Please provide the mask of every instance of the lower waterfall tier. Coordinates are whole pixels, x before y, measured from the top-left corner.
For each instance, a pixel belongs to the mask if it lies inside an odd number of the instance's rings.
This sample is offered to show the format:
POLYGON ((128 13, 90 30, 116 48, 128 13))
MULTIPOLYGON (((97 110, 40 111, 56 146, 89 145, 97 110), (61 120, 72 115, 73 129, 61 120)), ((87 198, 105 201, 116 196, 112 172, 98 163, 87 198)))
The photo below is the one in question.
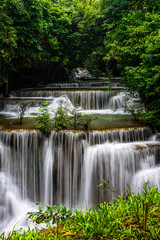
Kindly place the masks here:
POLYGON ((112 200, 112 198, 126 191, 130 185, 131 190, 138 191, 142 191, 143 183, 147 181, 151 184, 160 188, 160 142, 156 140, 149 128, 141 128, 137 129, 119 130, 100 132, 91 132, 78 134, 63 131, 57 132, 52 131, 48 139, 39 132, 35 131, 9 132, 0 131, 0 191, 3 193, 0 198, 0 218, 1 222, 0 229, 3 229, 6 223, 12 221, 17 214, 26 211, 26 206, 30 206, 31 202, 39 202, 52 205, 60 202, 68 207, 74 206, 75 207, 80 206, 84 209, 101 202, 112 200), (97 187, 103 181, 108 181, 108 191, 103 191, 97 187), (19 209, 17 212, 17 203, 19 209))

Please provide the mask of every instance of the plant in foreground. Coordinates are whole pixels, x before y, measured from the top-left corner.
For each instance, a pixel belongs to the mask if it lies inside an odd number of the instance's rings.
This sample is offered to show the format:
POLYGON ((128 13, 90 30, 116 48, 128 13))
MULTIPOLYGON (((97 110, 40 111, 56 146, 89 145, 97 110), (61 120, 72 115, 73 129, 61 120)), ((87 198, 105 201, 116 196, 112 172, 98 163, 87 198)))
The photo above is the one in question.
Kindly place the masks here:
POLYGON ((58 218, 60 223, 61 222, 68 217, 71 217, 72 213, 72 209, 68 209, 60 203, 58 205, 50 206, 51 205, 46 205, 46 209, 43 209, 43 205, 41 204, 40 203, 38 212, 28 212, 29 218, 33 220, 31 221, 38 223, 36 224, 42 223, 46 223, 51 222, 53 224, 57 222, 57 220, 58 218))
POLYGON ((95 240, 104 239, 142 239, 147 240, 151 239, 158 240, 160 235, 160 193, 157 188, 150 187, 149 185, 147 190, 147 184, 144 184, 144 194, 135 194, 129 190, 128 195, 124 197, 124 195, 114 198, 114 202, 102 203, 98 205, 98 209, 96 210, 97 206, 85 211, 76 209, 68 209, 60 204, 56 206, 51 206, 47 205, 45 210, 40 203, 39 212, 32 212, 28 213, 31 219, 38 224, 43 222, 47 224, 56 223, 56 226, 50 226, 46 229, 42 229, 41 231, 32 230, 19 234, 14 230, 8 239, 72 239, 97 239, 95 240), (148 209, 146 213, 145 208, 148 204, 148 209))

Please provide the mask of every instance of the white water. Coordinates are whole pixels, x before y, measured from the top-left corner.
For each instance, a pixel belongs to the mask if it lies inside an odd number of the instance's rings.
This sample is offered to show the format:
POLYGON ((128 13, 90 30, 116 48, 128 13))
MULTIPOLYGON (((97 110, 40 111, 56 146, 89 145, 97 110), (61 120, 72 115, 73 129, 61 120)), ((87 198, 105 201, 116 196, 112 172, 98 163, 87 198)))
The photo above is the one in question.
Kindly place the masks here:
POLYGON ((1 191, 0 200, 0 220, 1 218, 0 225, 0 232, 1 232, 5 231, 6 233, 11 231, 13 228, 17 229, 24 228, 22 229, 27 229, 29 225, 32 229, 33 228, 33 224, 28 218, 26 214, 29 211, 37 211, 37 206, 27 198, 23 199, 22 198, 19 190, 16 184, 12 183, 15 181, 10 177, 5 175, 7 174, 3 172, 0 172, 0 193, 1 191))
MULTIPOLYGON (((34 97, 32 95, 32 106, 26 111, 25 116, 30 116, 37 115, 39 112, 40 106, 43 101, 42 100, 48 101, 49 105, 48 106, 50 112, 54 117, 54 109, 62 108, 71 113, 73 109, 77 109, 77 112, 88 114, 126 114, 124 107, 126 104, 126 97, 124 92, 110 91, 111 92, 103 91, 90 91, 68 92, 49 92, 47 91, 50 95, 47 97, 42 98, 46 92, 40 92, 40 95, 36 95, 37 92, 31 92, 34 97), (56 97, 51 95, 59 95, 56 97)), ((11 98, 12 101, 7 101, 3 104, 5 105, 2 111, 5 114, 12 115, 10 116, 16 117, 16 109, 18 109, 18 105, 16 105, 16 100, 21 98, 11 98)), ((28 96, 20 101, 31 100, 28 96)))
POLYGON ((0 188, 3 193, 0 199, 1 207, 1 231, 5 229, 7 231, 12 228, 17 223, 16 229, 22 227, 27 226, 26 217, 26 212, 35 209, 33 202, 49 203, 52 205, 60 202, 68 207, 73 206, 89 207, 93 204, 106 200, 111 200, 111 198, 127 190, 127 185, 131 185, 131 190, 138 191, 145 181, 149 181, 150 184, 160 188, 159 165, 160 143, 151 139, 151 133, 149 129, 131 129, 129 130, 117 130, 105 132, 95 132, 87 134, 76 135, 71 132, 52 132, 48 140, 43 138, 41 134, 37 132, 1 132, 0 137, 1 141, 0 154, 0 164, 1 168, 0 177, 0 188), (103 180, 109 180, 110 187, 116 191, 114 193, 108 189, 107 193, 98 190, 98 186, 103 180))
MULTIPOLYGON (((64 95, 61 96, 57 98, 54 98, 52 102, 48 102, 48 106, 49 112, 50 112, 53 117, 55 113, 56 112, 53 112, 59 108, 65 109, 65 111, 71 112, 74 108, 74 107, 68 97, 64 95)), ((14 117, 18 116, 16 114, 18 107, 18 105, 14 104, 6 104, 5 107, 2 112, 10 115, 14 117)), ((30 117, 34 116, 38 114, 40 109, 40 106, 36 106, 38 107, 30 107, 26 110, 25 115, 25 117, 30 117)))
POLYGON ((99 185, 103 180, 108 181, 111 189, 107 191, 109 195, 104 197, 109 198, 113 198, 115 194, 111 190, 115 190, 116 194, 121 194, 126 190, 128 185, 131 186, 131 190, 137 192, 143 188, 143 182, 149 182, 153 186, 160 188, 160 175, 158 175, 159 171, 156 172, 155 152, 150 150, 148 147, 159 145, 160 143, 156 141, 147 142, 115 143, 117 142, 110 143, 100 144, 88 147, 86 150, 84 158, 85 158, 83 169, 82 187, 81 194, 83 196, 82 201, 84 205, 88 208, 92 206, 94 197, 95 204, 97 201, 96 197, 98 196, 100 203, 104 198, 103 192, 96 196, 95 192, 98 192, 96 181, 95 179, 99 179, 99 185), (137 150, 137 146, 142 150, 139 151, 137 150), (155 172, 158 177, 154 177, 155 172))
POLYGON ((152 186, 158 187, 159 191, 160 189, 160 164, 156 166, 154 156, 151 156, 149 157, 151 161, 150 161, 148 165, 148 162, 144 163, 145 166, 135 174, 131 182, 131 188, 135 193, 139 193, 138 192, 142 194, 143 193, 142 188, 143 190, 143 185, 146 181, 147 182, 152 186), (151 166, 148 166, 149 165, 151 166))
MULTIPOLYGON (((16 223, 16 228, 25 227, 29 224, 26 219, 26 211, 33 211, 36 207, 34 203, 39 202, 52 205, 60 202, 68 207, 80 205, 84 209, 102 201, 107 201, 127 190, 128 183, 133 191, 141 191, 144 182, 148 181, 152 185, 160 188, 160 143, 150 129, 141 128, 137 129, 124 129, 100 132, 96 131, 87 133, 75 134, 72 132, 52 132, 48 139, 40 133, 35 131, 11 132, 6 132, 0 131, 0 190, 3 194, 0 197, 0 231, 10 231, 16 223), (101 191, 97 187, 103 180, 109 181, 110 188, 107 192, 101 191), (110 190, 114 189, 114 193, 110 190)), ((123 107, 126 103, 126 98, 124 92, 112 91, 113 92, 101 91, 77 91, 73 92, 33 91, 21 91, 18 95, 27 99, 29 97, 37 99, 45 97, 45 101, 49 98, 49 108, 51 113, 54 114, 53 110, 61 106, 65 108, 67 112, 71 112, 78 105, 77 111, 89 114, 95 113, 108 114, 126 114, 123 107)), ((39 109, 39 102, 37 106, 30 108, 25 115, 29 116, 37 114, 39 109)), ((11 103, 6 104, 7 100, 6 101, 3 112, 12 112, 15 116, 15 111, 11 103)))

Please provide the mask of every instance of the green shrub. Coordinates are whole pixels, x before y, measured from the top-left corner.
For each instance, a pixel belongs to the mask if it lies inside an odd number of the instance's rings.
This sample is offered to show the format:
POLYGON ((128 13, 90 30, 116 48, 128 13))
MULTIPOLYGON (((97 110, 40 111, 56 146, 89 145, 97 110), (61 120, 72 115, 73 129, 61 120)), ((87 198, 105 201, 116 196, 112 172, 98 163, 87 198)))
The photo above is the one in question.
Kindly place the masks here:
POLYGON ((53 128, 53 119, 51 117, 51 113, 49 113, 49 110, 47 106, 48 106, 48 102, 44 102, 41 107, 40 107, 38 116, 33 119, 35 119, 37 123, 36 124, 36 128, 40 129, 40 130, 46 134, 53 128))
POLYGON ((82 126, 87 132, 89 128, 92 122, 92 121, 96 119, 96 116, 92 115, 84 115, 80 113, 77 114, 76 112, 77 111, 73 112, 73 116, 71 124, 73 125, 76 130, 79 126, 82 126))
POLYGON ((66 129, 68 125, 72 124, 71 123, 71 119, 68 114, 68 113, 64 111, 66 110, 62 108, 62 107, 61 105, 58 109, 54 110, 55 114, 54 122, 54 126, 58 131, 61 130, 66 129))

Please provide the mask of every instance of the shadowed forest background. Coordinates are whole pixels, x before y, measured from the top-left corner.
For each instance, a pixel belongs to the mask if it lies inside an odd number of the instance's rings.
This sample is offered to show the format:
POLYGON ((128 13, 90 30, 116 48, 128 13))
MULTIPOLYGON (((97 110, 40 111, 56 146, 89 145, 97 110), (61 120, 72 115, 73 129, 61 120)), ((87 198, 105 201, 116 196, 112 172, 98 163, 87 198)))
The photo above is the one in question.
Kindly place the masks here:
POLYGON ((159 115, 160 111, 160 51, 160 2, 157 0, 141 0, 137 1, 133 0, 81 0, 65 1, 39 0, 6 0, 0 3, 0 82, 5 96, 8 96, 8 90, 21 87, 32 87, 41 82, 45 83, 61 81, 68 81, 71 71, 77 67, 86 68, 95 77, 103 77, 121 76, 129 90, 138 90, 141 98, 145 106, 146 112, 143 117, 146 123, 151 123, 157 126, 160 125, 159 115))

